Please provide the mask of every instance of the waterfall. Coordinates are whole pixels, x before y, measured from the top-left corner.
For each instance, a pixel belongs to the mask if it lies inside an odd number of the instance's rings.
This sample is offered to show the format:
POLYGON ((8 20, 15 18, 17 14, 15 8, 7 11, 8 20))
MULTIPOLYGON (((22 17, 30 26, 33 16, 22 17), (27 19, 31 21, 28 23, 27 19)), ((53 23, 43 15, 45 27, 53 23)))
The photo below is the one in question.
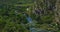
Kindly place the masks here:
POLYGON ((30 32, 35 32, 32 28, 31 23, 32 25, 32 18, 30 17, 25 14, 23 15, 27 17, 26 18, 28 22, 30 27, 29 28, 30 32))

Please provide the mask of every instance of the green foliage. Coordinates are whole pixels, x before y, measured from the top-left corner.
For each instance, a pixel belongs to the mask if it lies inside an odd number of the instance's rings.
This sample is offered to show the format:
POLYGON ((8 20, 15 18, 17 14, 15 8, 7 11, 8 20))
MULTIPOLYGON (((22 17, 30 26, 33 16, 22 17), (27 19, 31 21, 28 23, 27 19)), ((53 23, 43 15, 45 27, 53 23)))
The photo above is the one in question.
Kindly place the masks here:
MULTIPOLYGON (((47 6, 48 4, 46 5, 46 3, 44 3, 44 0, 0 0, 0 32, 30 32, 29 27, 31 27, 31 26, 28 26, 31 25, 31 23, 28 23, 28 21, 27 21, 26 16, 23 13, 25 13, 32 18, 32 21, 33 23, 32 23, 34 26, 32 27, 39 28, 40 29, 41 28, 41 29, 45 29, 45 30, 52 30, 55 31, 55 30, 59 32, 60 31, 59 29, 57 29, 59 26, 56 22, 53 22, 54 17, 53 16, 54 16, 53 10, 52 11, 47 9, 47 6), (35 8, 40 9, 45 11, 41 13, 41 15, 38 15, 35 13, 32 12, 32 11, 35 11, 35 8), (26 10, 28 8, 30 9, 28 11, 26 10), (36 3, 33 3, 36 2, 36 3), (44 14, 44 13, 46 13, 44 14), (48 14, 46 15, 46 14, 48 14), (37 5, 37 6, 36 5, 37 5), (36 6, 36 7, 35 7, 36 6), (46 9, 47 9, 47 10, 46 9), (34 24, 35 23, 35 24, 34 24)), ((53 0, 53 1, 52 0, 49 0, 50 2, 49 4, 51 5, 52 4, 52 5, 55 5, 56 2, 56 0, 53 0)), ((41 11, 40 11, 41 12, 41 11)))

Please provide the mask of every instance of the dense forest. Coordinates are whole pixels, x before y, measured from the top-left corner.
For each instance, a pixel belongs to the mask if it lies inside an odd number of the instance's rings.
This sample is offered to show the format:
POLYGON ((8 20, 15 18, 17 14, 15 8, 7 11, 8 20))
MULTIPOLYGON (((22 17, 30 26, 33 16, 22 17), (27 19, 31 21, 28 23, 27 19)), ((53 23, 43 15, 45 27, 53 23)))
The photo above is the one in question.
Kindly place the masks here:
POLYGON ((0 0, 0 32, 60 32, 60 0, 0 0))

